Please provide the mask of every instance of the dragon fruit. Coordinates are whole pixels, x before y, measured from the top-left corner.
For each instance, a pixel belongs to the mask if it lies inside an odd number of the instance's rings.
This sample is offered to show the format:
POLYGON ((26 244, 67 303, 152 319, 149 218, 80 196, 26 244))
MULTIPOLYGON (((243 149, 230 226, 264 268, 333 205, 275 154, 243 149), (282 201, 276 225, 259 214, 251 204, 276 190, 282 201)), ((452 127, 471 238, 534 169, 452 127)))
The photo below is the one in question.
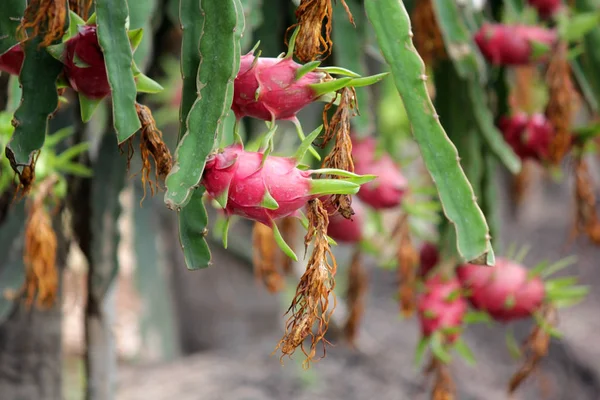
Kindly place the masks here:
POLYGON ((305 74, 298 79, 297 74, 302 65, 295 62, 291 57, 279 58, 256 57, 252 51, 241 57, 240 68, 234 83, 234 94, 232 109, 238 119, 247 116, 268 121, 275 120, 293 120, 299 110, 321 97, 310 85, 323 82, 326 73, 312 71, 305 74))
POLYGON ((432 269, 439 263, 439 254, 438 249, 436 245, 430 242, 424 242, 420 250, 420 259, 419 276, 423 277, 427 276, 432 269))
POLYGON ((549 154, 551 141, 554 135, 554 128, 543 114, 537 113, 530 116, 522 112, 518 112, 510 117, 503 117, 499 122, 499 127, 503 134, 505 139, 519 157, 523 159, 529 158, 537 160, 545 160, 549 154))
POLYGON ((476 309, 485 311, 498 321, 506 322, 530 316, 534 312, 542 305, 546 295, 543 281, 538 277, 529 277, 527 269, 515 262, 502 258, 497 258, 495 267, 480 266, 471 264, 460 265, 457 269, 457 275, 463 287, 469 291, 468 300, 476 309))
POLYGON ((350 219, 345 218, 339 213, 329 207, 326 208, 330 214, 327 235, 337 241, 349 243, 359 243, 362 239, 363 233, 363 229, 365 222, 365 210, 363 204, 355 198, 352 203, 354 214, 350 219))
POLYGON ((64 59, 65 69, 65 74, 72 88, 76 91, 91 99, 101 99, 109 95, 111 91, 105 66, 103 53, 98 42, 96 29, 96 25, 91 24, 89 25, 83 25, 78 27, 79 33, 66 42, 64 59))
POLYGON ((377 176, 376 180, 362 186, 357 196, 365 203, 376 209, 387 209, 395 207, 399 205, 408 187, 408 183, 406 178, 402 174, 397 166, 388 154, 383 154, 379 158, 375 158, 376 148, 376 142, 374 138, 369 137, 361 140, 354 139, 352 154, 356 173, 361 174, 373 174, 377 176))
POLYGON ((560 10, 563 6, 561 0, 528 0, 528 4, 536 9, 539 15, 543 18, 548 18, 552 16, 560 10))
POLYGON ((17 44, 0 56, 0 70, 14 75, 19 75, 23 64, 24 58, 24 52, 20 44, 17 44))
POLYGON ((475 35, 474 39, 485 58, 493 64, 500 65, 525 65, 531 63, 534 59, 533 42, 550 47, 557 41, 557 34, 555 30, 534 26, 496 24, 484 23, 475 35))
POLYGON ((459 281, 455 278, 443 278, 441 275, 437 274, 425 280, 425 287, 424 292, 419 295, 418 302, 418 312, 422 335, 427 338, 437 332, 441 332, 446 342, 450 344, 455 342, 458 338, 460 334, 460 328, 467 310, 467 303, 461 294, 462 288, 459 281))
POLYGON ((208 157, 201 182, 208 194, 216 200, 224 209, 226 216, 237 215, 272 226, 273 220, 294 215, 310 200, 325 194, 333 194, 340 193, 353 194, 358 191, 360 185, 349 179, 311 179, 311 175, 319 171, 297 169, 297 159, 285 157, 268 156, 262 165, 264 153, 244 151, 242 145, 234 144, 208 157))

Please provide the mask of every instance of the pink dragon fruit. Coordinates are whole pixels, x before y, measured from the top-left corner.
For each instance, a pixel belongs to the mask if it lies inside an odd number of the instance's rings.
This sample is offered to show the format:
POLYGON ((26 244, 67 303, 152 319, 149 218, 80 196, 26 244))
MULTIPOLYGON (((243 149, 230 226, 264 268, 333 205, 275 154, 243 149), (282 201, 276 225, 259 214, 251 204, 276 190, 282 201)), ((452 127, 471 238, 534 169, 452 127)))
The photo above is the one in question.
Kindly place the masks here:
POLYGON ((490 267, 467 264, 457 267, 457 274, 462 286, 469 291, 468 297, 469 301, 476 309, 485 311, 498 321, 506 322, 530 316, 534 312, 542 305, 545 297, 545 286, 540 277, 528 277, 528 272, 526 268, 512 261, 502 258, 497 258, 495 267, 490 267))
POLYGON ((100 99, 109 95, 111 90, 105 66, 103 53, 98 42, 96 25, 80 25, 78 34, 67 41, 64 60, 65 68, 65 74, 72 88, 76 91, 91 99, 100 99))
POLYGON ((24 52, 20 44, 17 44, 0 56, 0 71, 3 71, 13 75, 19 75, 23 64, 24 58, 24 52))
POLYGON ((554 135, 554 128, 543 114, 537 113, 530 116, 522 112, 519 112, 510 117, 502 117, 499 123, 499 127, 503 134, 505 139, 519 157, 523 159, 529 158, 541 161, 546 159, 549 154, 551 141, 554 135))
POLYGON ((430 242, 424 242, 420 250, 420 265, 418 273, 420 277, 426 277, 430 272, 439 262, 439 254, 438 249, 436 245, 430 242))
POLYGON ((383 154, 380 158, 375 158, 376 146, 375 138, 369 137, 361 140, 353 139, 353 148, 352 152, 356 174, 372 174, 378 176, 375 180, 362 186, 357 196, 365 203, 376 209, 388 209, 398 206, 401 202, 404 195, 408 188, 408 183, 406 178, 402 174, 397 166, 388 154, 383 154))
POLYGON ((459 281, 455 278, 444 278, 437 274, 425 280, 425 287, 424 292, 419 295, 418 302, 418 312, 422 335, 427 338, 437 332, 441 332, 445 340, 444 341, 449 344, 454 343, 459 337, 463 319, 467 311, 467 303, 461 294, 462 288, 459 281))
POLYGON ((208 194, 219 202, 224 209, 226 215, 237 215, 272 226, 272 221, 283 217, 292 216, 310 200, 325 194, 334 194, 338 193, 351 194, 358 192, 359 185, 348 179, 311 179, 312 170, 302 170, 296 167, 297 161, 293 158, 268 156, 261 168, 263 153, 245 151, 241 145, 237 144, 225 148, 222 152, 210 155, 207 160, 201 183, 205 187, 208 194))
POLYGON ((557 35, 556 31, 536 26, 514 25, 484 23, 475 35, 474 39, 486 59, 493 64, 498 65, 525 65, 534 61, 533 46, 533 42, 548 46, 552 46, 557 40, 557 35))
POLYGON ((354 215, 348 220, 335 210, 330 209, 334 207, 328 207, 329 216, 328 235, 336 241, 350 243, 359 243, 362 239, 363 233, 363 229, 365 222, 365 209, 361 202, 355 198, 352 202, 352 207, 354 211, 354 215))
POLYGON ((238 119, 247 116, 268 121, 273 120, 291 120, 295 118, 298 111, 319 98, 321 96, 309 85, 323 82, 326 73, 311 71, 297 79, 298 70, 303 66, 295 62, 291 57, 277 58, 256 57, 252 51, 241 57, 240 68, 234 83, 234 94, 232 109, 238 119))
POLYGON ((552 16, 560 10, 563 6, 562 1, 560 0, 528 0, 528 4, 536 9, 539 15, 543 18, 548 18, 552 16))

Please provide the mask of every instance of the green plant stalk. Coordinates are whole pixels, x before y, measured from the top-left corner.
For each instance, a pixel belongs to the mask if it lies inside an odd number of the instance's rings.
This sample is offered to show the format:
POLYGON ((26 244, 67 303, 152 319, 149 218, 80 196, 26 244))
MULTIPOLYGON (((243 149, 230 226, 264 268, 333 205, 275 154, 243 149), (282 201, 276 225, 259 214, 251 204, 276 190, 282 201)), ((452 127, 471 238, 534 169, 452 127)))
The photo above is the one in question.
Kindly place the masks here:
POLYGON ((44 48, 38 48, 43 38, 39 36, 24 44, 25 57, 19 78, 22 89, 22 95, 21 102, 14 115, 16 123, 14 132, 5 150, 6 155, 15 171, 20 174, 24 167, 31 164, 33 155, 42 148, 48 128, 49 117, 56 111, 58 104, 58 97, 56 83, 57 78, 62 70, 62 64, 51 56, 44 48))
POLYGON ((220 135, 224 126, 223 121, 230 110, 233 98, 233 82, 239 70, 240 58, 240 40, 244 27, 243 11, 239 0, 228 0, 220 2, 206 2, 201 5, 204 16, 203 26, 199 44, 200 54, 200 62, 197 81, 198 98, 193 104, 186 121, 187 129, 180 141, 175 152, 175 161, 171 172, 166 179, 165 203, 169 209, 182 209, 190 199, 193 191, 199 185, 205 165, 205 159, 215 146, 215 141, 220 135))
MULTIPOLYGON (((598 72, 600 69, 600 26, 597 26, 583 38, 584 50, 578 58, 579 63, 584 74, 592 89, 595 96, 596 104, 600 104, 600 76, 598 72)), ((576 0, 575 5, 578 12, 589 12, 598 10, 600 6, 600 2, 597 0, 576 0)))
MULTIPOLYGON (((363 15, 358 11, 362 11, 356 0, 346 0, 346 3, 353 13, 356 27, 351 24, 347 17, 345 9, 339 6, 333 8, 333 12, 334 16, 333 21, 334 28, 332 33, 334 44, 334 56, 336 65, 340 65, 362 76, 368 75, 364 57, 366 44, 365 26, 367 22, 363 15)), ((373 111, 370 106, 372 103, 371 87, 364 87, 356 88, 357 104, 360 115, 353 116, 352 121, 353 127, 357 136, 362 137, 372 134, 375 128, 373 111)))
POLYGON ((95 0, 98 40, 103 52, 111 92, 114 126, 119 144, 123 143, 139 130, 141 126, 135 107, 137 92, 132 67, 133 55, 126 29, 126 23, 129 15, 127 2, 120 0, 95 0))
POLYGON ((494 257, 486 220, 475 200, 473 189, 459 163, 457 150, 446 134, 427 92, 425 67, 412 42, 412 34, 409 16, 400 0, 365 0, 366 13, 374 29, 379 46, 387 63, 390 67, 399 93, 404 103, 412 128, 413 134, 420 148, 424 162, 437 188, 445 215, 454 226, 456 233, 457 250, 465 261, 490 265, 494 265, 494 257))
POLYGON ((4 0, 2 4, 2 12, 0 16, 0 55, 3 54, 19 42, 16 36, 17 29, 20 24, 26 5, 26 0, 4 0))

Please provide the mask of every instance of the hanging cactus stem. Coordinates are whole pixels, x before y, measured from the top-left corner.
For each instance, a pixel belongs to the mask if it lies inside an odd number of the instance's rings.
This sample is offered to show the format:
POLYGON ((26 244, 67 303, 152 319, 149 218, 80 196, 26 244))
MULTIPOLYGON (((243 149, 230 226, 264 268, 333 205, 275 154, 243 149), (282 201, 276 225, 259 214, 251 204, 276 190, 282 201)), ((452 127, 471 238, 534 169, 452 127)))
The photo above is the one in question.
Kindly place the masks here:
POLYGON ((231 218, 230 217, 226 217, 223 226, 222 236, 223 248, 226 249, 228 248, 228 233, 231 222, 231 218))

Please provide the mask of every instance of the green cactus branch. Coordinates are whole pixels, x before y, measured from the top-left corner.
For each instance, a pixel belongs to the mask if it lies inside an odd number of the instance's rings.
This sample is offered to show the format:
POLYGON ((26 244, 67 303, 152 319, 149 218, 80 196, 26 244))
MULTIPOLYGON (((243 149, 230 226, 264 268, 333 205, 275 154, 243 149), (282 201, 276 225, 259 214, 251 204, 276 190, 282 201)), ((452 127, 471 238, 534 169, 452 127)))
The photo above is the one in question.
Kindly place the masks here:
POLYGON ((24 46, 25 57, 19 78, 22 89, 22 95, 21 102, 14 115, 15 123, 15 130, 10 141, 5 150, 7 158, 11 161, 11 165, 15 171, 20 174, 24 167, 32 163, 34 155, 42 148, 48 129, 48 120, 57 108, 59 102, 56 83, 58 76, 62 70, 62 64, 51 56, 45 49, 39 47, 43 38, 39 36, 27 42, 24 46))
POLYGON ((134 73, 132 69, 133 55, 127 31, 129 13, 127 3, 120 0, 96 0, 96 19, 99 44, 103 51, 108 78, 111 89, 112 105, 115 130, 117 134, 118 142, 123 143, 141 128, 141 124, 138 118, 135 106, 137 94, 134 73))
POLYGON ((365 0, 365 7, 367 15, 374 29, 377 41, 385 59, 392 71, 397 89, 404 103, 412 128, 413 134, 420 148, 424 162, 436 185, 444 212, 449 221, 453 223, 456 231, 458 253, 467 261, 491 265, 495 262, 487 224, 483 214, 476 202, 473 189, 460 166, 456 148, 446 134, 427 92, 425 69, 423 62, 413 45, 410 18, 404 6, 399 0, 365 0))
POLYGON ((170 209, 182 209, 191 197, 193 191, 199 184, 204 168, 204 161, 215 145, 215 139, 221 135, 224 120, 231 107, 233 96, 233 82, 239 69, 240 59, 240 39, 244 29, 244 20, 243 11, 239 0, 230 0, 222 2, 206 2, 201 5, 204 16, 203 26, 199 44, 200 54, 200 63, 197 82, 198 98, 192 106, 187 119, 187 130, 181 138, 175 153, 175 165, 166 180, 165 202, 170 209))
POLYGON ((2 6, 2 12, 0 16, 0 55, 4 54, 8 50, 18 43, 17 34, 17 29, 26 6, 26 0, 4 0, 2 6))

